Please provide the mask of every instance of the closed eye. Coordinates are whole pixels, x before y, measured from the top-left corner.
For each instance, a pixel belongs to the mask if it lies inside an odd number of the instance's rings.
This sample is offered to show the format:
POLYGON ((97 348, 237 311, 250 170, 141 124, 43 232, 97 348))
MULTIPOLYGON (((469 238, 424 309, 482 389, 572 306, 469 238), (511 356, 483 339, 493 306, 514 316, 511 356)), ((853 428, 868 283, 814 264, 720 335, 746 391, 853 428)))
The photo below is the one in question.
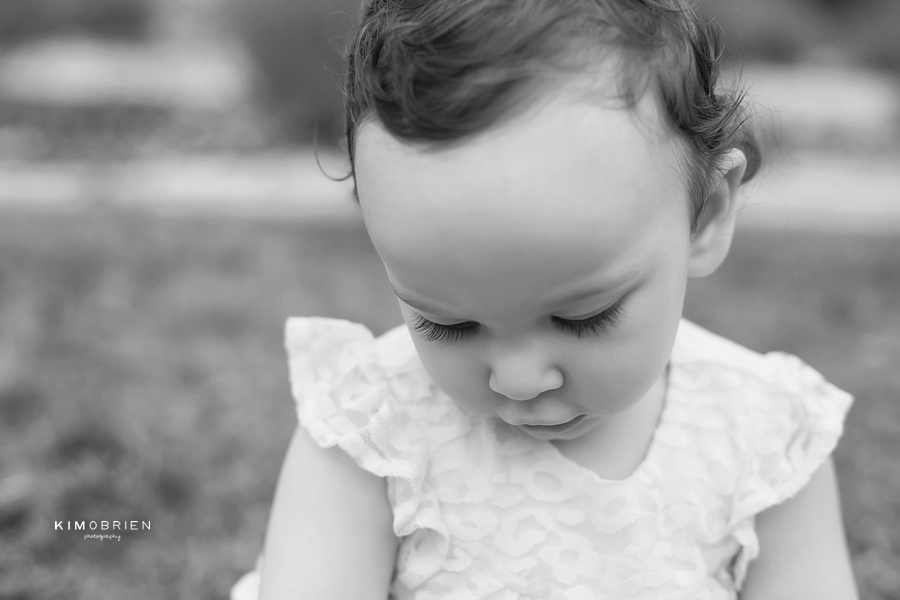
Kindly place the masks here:
POLYGON ((622 307, 622 299, 602 312, 584 319, 574 320, 566 319, 559 317, 552 317, 554 324, 560 329, 572 333, 578 338, 591 334, 596 335, 607 333, 612 328, 619 323, 624 311, 622 307))
POLYGON ((439 324, 429 320, 418 314, 415 314, 413 320, 412 327, 422 338, 428 341, 447 342, 457 341, 475 332, 480 324, 471 321, 448 325, 439 324))
MULTIPOLYGON (((620 322, 623 312, 622 299, 613 305, 601 312, 584 319, 575 320, 552 316, 553 322, 558 329, 572 333, 578 338, 588 335, 597 335, 606 333, 620 322)), ((425 341, 446 342, 454 342, 476 333, 479 327, 479 322, 469 321, 447 325, 436 323, 418 314, 414 314, 412 327, 425 341)))

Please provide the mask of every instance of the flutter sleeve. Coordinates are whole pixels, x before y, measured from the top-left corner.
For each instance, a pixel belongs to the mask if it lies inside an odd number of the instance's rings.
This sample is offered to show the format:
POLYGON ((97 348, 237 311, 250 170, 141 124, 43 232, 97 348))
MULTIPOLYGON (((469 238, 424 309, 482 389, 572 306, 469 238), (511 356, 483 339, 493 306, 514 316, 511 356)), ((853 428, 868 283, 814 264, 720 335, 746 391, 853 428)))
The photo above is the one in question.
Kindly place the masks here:
MULTIPOLYGON (((404 548, 417 550, 417 562, 401 569, 403 584, 414 585, 431 575, 446 555, 449 540, 435 492, 425 481, 429 463, 429 443, 426 431, 431 412, 438 410, 433 388, 418 359, 406 328, 400 327, 377 338, 363 325, 341 320, 315 317, 288 319, 285 330, 285 343, 288 355, 291 389, 300 423, 320 447, 338 446, 354 459, 361 468, 386 479, 389 499, 393 513, 393 530, 398 537, 408 538, 404 548)), ((405 562, 405 553, 401 552, 397 561, 405 562)))
POLYGON ((326 448, 337 445, 357 461, 362 468, 379 476, 408 475, 417 460, 415 448, 395 448, 390 435, 391 431, 408 438, 411 432, 401 430, 403 425, 389 380, 389 375, 380 361, 375 336, 363 325, 341 320, 321 318, 292 318, 287 321, 285 329, 285 344, 288 356, 290 383, 300 425, 306 429, 317 444, 326 448))
POLYGON ((336 319, 315 317, 288 319, 285 329, 285 344, 288 356, 290 382, 299 422, 318 445, 325 448, 339 446, 365 470, 382 477, 393 477, 414 483, 420 480, 427 462, 427 445, 416 419, 416 396, 423 394, 422 381, 404 368, 410 357, 397 356, 398 346, 388 338, 397 334, 389 331, 386 339, 376 339, 364 325, 336 319))
POLYGON ((815 471, 823 465, 835 448, 842 433, 845 418, 852 402, 851 396, 828 382, 818 372, 795 356, 782 353, 770 353, 763 358, 769 367, 759 392, 746 402, 743 464, 733 499, 731 524, 742 549, 734 568, 735 581, 740 585, 744 580, 749 563, 759 555, 759 542, 752 524, 755 515, 794 496, 808 482, 815 471))
MULTIPOLYGON (((286 321, 285 336, 291 390, 300 424, 318 445, 325 448, 337 446, 347 453, 363 469, 385 479, 392 512, 394 534, 406 540, 398 554, 397 585, 415 586, 435 572, 447 553, 449 539, 435 491, 424 483, 429 464, 428 438, 423 430, 423 411, 435 410, 431 385, 419 362, 405 327, 394 329, 377 338, 363 325, 342 320, 318 317, 295 317, 286 321), (416 561, 407 559, 415 553, 416 561)), ((242 577, 232 588, 230 600, 257 600, 264 557, 260 556, 256 569, 242 577)))

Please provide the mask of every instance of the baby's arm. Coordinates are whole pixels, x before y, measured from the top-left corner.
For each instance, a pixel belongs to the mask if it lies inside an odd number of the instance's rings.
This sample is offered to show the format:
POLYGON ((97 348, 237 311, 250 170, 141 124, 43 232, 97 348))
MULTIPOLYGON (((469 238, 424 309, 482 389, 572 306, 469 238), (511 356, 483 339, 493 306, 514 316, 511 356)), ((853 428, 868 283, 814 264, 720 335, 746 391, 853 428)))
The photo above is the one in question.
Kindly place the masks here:
POLYGON ((397 543, 392 527, 392 514, 386 493, 385 480, 362 470, 348 455, 338 448, 323 449, 316 445, 303 428, 298 428, 289 446, 276 492, 268 527, 263 560, 260 600, 299 600, 311 598, 326 600, 366 599, 386 600, 393 572, 397 543))
POLYGON ((746 581, 741 594, 741 600, 815 599, 820 600, 857 600, 858 594, 850 564, 841 517, 834 467, 830 459, 813 476, 809 483, 794 497, 761 513, 755 522, 760 544, 760 556, 750 564, 746 581))

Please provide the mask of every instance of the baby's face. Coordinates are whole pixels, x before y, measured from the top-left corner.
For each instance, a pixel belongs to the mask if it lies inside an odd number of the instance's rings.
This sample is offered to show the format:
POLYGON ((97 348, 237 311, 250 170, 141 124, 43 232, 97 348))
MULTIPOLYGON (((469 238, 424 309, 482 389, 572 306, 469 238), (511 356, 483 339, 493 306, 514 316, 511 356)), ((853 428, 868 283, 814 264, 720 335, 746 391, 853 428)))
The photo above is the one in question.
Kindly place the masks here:
POLYGON ((386 269, 425 368, 438 387, 472 413, 500 418, 540 439, 565 440, 579 437, 602 423, 611 424, 646 397, 663 376, 682 311, 688 268, 690 240, 686 186, 678 169, 676 141, 666 134, 653 101, 643 100, 635 110, 607 109, 560 95, 518 119, 454 146, 437 150, 399 143, 376 122, 366 123, 359 132, 356 159, 358 190, 366 226, 386 269))

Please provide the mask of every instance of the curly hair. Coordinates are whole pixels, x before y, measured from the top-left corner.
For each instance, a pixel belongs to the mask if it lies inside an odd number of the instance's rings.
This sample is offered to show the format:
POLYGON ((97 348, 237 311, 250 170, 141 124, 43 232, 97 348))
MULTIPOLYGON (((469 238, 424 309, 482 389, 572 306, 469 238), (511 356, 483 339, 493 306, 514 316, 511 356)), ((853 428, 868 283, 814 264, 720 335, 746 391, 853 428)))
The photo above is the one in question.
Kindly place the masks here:
POLYGON ((686 169, 694 230, 702 213, 711 181, 725 153, 738 146, 747 155, 746 181, 757 172, 761 163, 760 146, 745 105, 744 94, 722 88, 719 79, 722 46, 717 28, 698 14, 687 0, 371 0, 364 10, 361 26, 348 51, 348 71, 345 84, 346 142, 353 171, 356 134, 363 121, 373 116, 396 138, 412 142, 451 143, 488 128, 506 113, 527 102, 529 88, 558 74, 587 72, 604 58, 617 57, 620 66, 617 93, 630 107, 651 86, 658 91, 667 123, 686 143, 686 169))

